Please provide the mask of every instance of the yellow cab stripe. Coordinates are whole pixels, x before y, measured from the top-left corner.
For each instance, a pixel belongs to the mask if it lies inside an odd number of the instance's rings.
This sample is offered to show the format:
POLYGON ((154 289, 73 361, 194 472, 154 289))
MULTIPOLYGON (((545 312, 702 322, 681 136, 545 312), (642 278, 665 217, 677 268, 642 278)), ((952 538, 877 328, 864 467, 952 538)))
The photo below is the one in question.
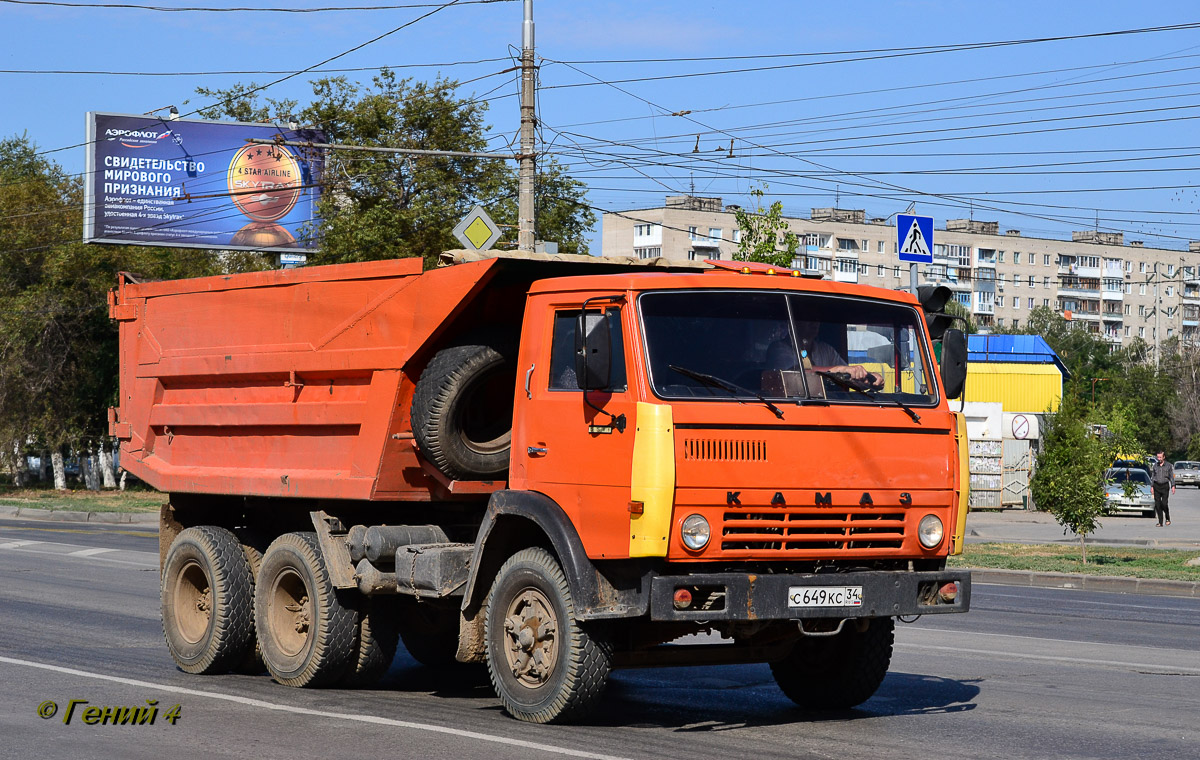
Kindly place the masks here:
POLYGON ((637 407, 631 482, 631 500, 643 503, 642 514, 631 514, 629 557, 657 557, 666 556, 673 512, 675 481, 675 462, 672 407, 667 405, 638 402, 637 407))

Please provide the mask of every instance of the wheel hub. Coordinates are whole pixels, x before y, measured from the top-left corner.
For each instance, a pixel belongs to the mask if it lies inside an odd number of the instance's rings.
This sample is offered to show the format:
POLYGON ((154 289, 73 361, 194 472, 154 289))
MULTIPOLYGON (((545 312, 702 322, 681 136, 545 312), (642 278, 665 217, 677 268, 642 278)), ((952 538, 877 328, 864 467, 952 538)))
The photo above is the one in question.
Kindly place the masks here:
POLYGON ((535 688, 543 685, 554 671, 558 658, 557 623, 553 607, 548 598, 537 589, 527 589, 515 597, 510 604, 505 618, 504 629, 508 639, 508 646, 505 653, 508 666, 515 678, 528 687, 535 688))

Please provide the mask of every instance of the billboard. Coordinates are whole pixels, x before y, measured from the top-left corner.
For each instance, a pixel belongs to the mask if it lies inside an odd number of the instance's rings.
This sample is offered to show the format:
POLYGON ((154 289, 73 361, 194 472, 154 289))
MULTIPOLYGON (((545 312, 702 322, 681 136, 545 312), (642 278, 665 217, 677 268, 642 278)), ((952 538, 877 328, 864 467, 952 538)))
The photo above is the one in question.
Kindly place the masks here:
POLYGON ((246 142, 252 138, 324 143, 324 135, 316 130, 282 129, 275 125, 176 119, 91 112, 87 114, 87 154, 85 184, 84 242, 264 251, 302 251, 314 248, 313 236, 318 220, 322 158, 318 149, 246 142))

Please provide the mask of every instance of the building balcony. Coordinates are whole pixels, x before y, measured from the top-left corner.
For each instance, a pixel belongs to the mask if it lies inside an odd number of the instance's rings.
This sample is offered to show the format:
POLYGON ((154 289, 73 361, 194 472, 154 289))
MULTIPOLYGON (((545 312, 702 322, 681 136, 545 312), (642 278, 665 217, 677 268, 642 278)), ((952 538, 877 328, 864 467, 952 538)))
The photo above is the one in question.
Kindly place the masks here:
POLYGON ((1071 313, 1073 319, 1081 319, 1091 321, 1096 321, 1100 319, 1102 315, 1098 312, 1087 312, 1075 311, 1071 313))
POLYGON ((1117 291, 1102 290, 1100 294, 1101 298, 1110 301, 1123 301, 1124 292, 1119 290, 1117 291))
POLYGON ((1123 313, 1119 312, 1105 312, 1101 315, 1103 320, 1113 322, 1118 322, 1123 321, 1123 313))
POLYGON ((981 303, 973 305, 972 312, 976 314, 981 314, 990 315, 995 313, 995 307, 994 303, 981 303))
POLYGON ((1102 292, 1098 289, 1075 287, 1068 287, 1060 285, 1057 291, 1060 296, 1070 296, 1090 298, 1098 298, 1102 292))

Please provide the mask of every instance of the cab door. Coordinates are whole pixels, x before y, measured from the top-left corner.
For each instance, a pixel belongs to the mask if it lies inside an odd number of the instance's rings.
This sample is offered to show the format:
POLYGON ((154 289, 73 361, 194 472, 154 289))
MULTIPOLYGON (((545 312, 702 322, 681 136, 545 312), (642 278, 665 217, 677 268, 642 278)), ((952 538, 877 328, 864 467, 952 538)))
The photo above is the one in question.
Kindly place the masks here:
POLYGON ((560 505, 570 518, 591 558, 629 556, 629 503, 636 400, 627 378, 631 310, 627 304, 611 302, 588 306, 589 314, 602 311, 608 326, 612 356, 610 382, 604 389, 582 391, 575 370, 576 333, 583 298, 573 302, 548 304, 529 317, 541 324, 528 325, 540 338, 540 350, 523 353, 517 377, 527 385, 519 389, 518 409, 513 435, 513 486, 543 493, 560 505))

